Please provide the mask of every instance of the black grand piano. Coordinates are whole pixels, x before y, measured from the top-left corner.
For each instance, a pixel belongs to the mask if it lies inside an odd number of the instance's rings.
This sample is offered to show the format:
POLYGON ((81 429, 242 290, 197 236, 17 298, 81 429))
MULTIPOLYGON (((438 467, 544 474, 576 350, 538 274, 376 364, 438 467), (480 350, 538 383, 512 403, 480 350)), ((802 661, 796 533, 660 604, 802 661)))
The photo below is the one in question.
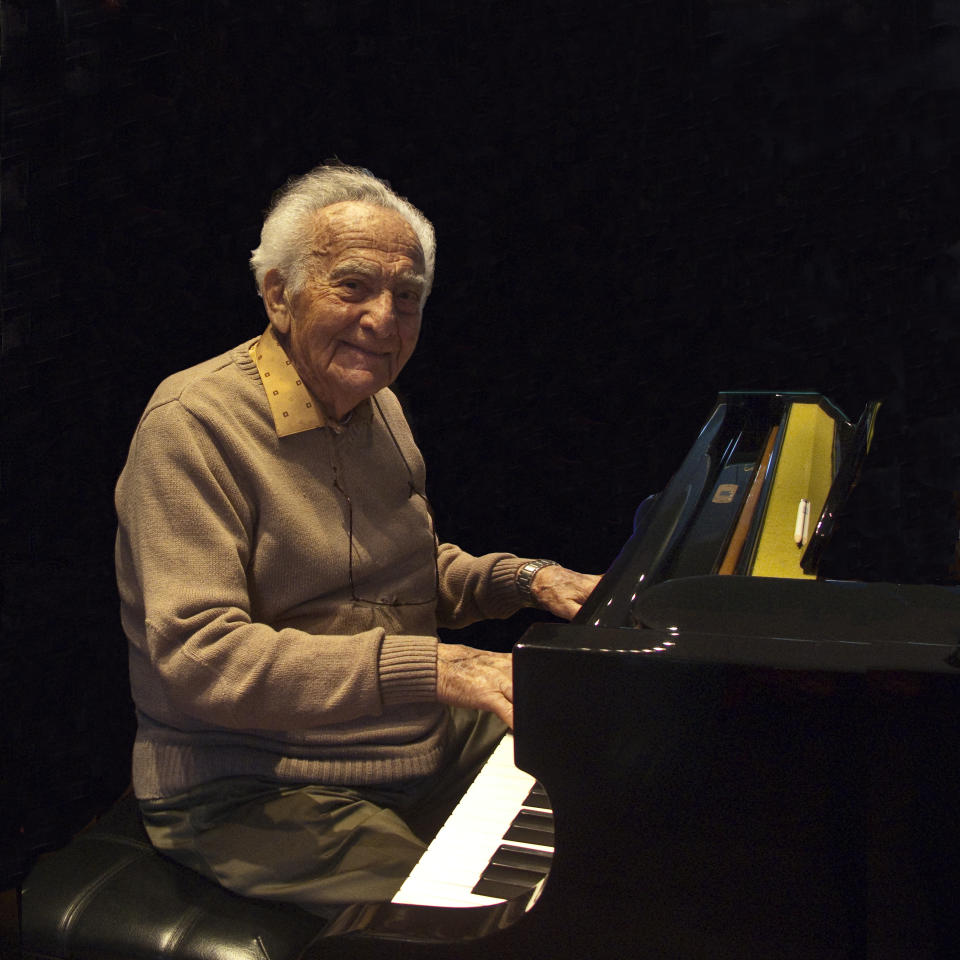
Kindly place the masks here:
POLYGON ((573 624, 537 623, 515 647, 515 763, 542 783, 554 809, 555 853, 545 880, 488 906, 453 908, 407 904, 357 905, 334 920, 304 956, 446 958, 656 958, 660 960, 822 960, 943 958, 960 956, 960 886, 960 725, 958 721, 960 593, 952 587, 833 581, 817 577, 820 559, 870 442, 878 403, 853 424, 820 395, 801 393, 723 394, 681 467, 664 490, 638 509, 633 534, 573 624))

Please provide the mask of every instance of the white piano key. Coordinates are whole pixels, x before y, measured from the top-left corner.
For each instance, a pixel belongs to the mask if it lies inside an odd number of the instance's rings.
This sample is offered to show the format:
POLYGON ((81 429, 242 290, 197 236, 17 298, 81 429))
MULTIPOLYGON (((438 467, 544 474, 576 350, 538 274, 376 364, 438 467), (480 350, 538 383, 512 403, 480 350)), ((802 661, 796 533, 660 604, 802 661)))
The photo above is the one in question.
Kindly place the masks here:
POLYGON ((420 881, 410 877, 392 901, 396 903, 400 903, 457 908, 492 905, 503 901, 501 899, 475 895, 455 884, 446 884, 434 881, 420 881))

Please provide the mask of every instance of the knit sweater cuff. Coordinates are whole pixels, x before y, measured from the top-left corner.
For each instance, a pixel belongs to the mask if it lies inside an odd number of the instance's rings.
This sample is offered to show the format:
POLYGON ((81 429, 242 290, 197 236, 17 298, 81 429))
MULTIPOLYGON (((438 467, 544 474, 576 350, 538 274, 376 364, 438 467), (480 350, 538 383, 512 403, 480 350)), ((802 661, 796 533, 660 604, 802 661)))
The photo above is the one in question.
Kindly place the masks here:
POLYGON ((389 635, 384 638, 380 651, 379 670, 381 698, 384 706, 409 703, 435 701, 437 681, 437 638, 403 635, 389 635))
POLYGON ((492 569, 490 579, 490 592, 487 603, 491 611, 487 616, 496 617, 504 617, 512 615, 525 605, 518 589, 516 581, 518 571, 529 560, 510 556, 506 556, 495 563, 492 569))

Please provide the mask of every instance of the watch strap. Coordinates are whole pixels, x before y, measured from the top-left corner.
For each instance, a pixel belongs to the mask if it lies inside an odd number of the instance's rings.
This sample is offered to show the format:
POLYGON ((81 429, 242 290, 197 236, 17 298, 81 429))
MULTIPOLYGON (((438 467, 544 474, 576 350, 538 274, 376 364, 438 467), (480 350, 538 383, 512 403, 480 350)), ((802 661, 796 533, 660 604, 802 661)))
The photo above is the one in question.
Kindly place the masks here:
POLYGON ((519 569, 516 576, 516 582, 517 588, 526 605, 532 606, 536 605, 532 595, 531 588, 532 582, 537 573, 544 567, 548 566, 559 565, 557 561, 546 559, 536 559, 523 564, 519 569))

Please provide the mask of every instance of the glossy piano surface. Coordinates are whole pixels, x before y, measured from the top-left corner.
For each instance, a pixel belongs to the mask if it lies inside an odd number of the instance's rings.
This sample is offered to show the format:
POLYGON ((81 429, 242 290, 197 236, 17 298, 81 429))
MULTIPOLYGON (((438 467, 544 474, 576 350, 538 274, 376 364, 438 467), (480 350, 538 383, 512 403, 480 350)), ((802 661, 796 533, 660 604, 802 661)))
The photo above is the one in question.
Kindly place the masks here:
MULTIPOLYGON (((395 904, 350 908, 306 956, 409 958, 649 958, 659 960, 900 960, 954 958, 960 930, 954 892, 960 888, 960 591, 953 588, 715 575, 716 556, 726 538, 698 509, 711 501, 723 470, 737 473, 729 438, 720 440, 720 419, 711 418, 684 467, 656 501, 576 622, 535 624, 514 649, 516 763, 544 785, 554 808, 556 848, 549 876, 533 905, 521 897, 490 908, 448 909, 395 904), (712 531, 705 569, 702 547, 690 548, 690 529, 712 531), (639 590, 633 578, 653 570, 639 590)), ((759 415, 744 444, 759 449, 767 414, 759 415)), ((864 428, 838 429, 839 448, 864 428)))
MULTIPOLYGON (((536 678, 537 695, 522 696, 517 707, 518 763, 539 777, 553 796, 557 822, 556 880, 572 898, 574 887, 587 888, 594 903, 606 894, 629 914, 641 957, 950 957, 960 931, 952 901, 960 863, 960 826, 955 815, 960 789, 956 744, 960 728, 957 645, 960 634, 960 596, 951 589, 940 600, 944 614, 922 639, 872 639, 869 621, 850 633, 829 627, 815 637, 773 638, 754 630, 749 610, 745 629, 722 634, 656 629, 627 631, 559 625, 533 628, 516 651, 518 677, 536 678), (583 704, 583 677, 599 695, 594 703, 583 704), (527 744, 557 743, 552 757, 527 744), (576 866, 591 862, 604 867, 589 874, 576 866)), ((889 604, 903 602, 900 588, 889 604)))
MULTIPOLYGON (((517 762, 544 783, 555 808, 557 847, 552 870, 540 898, 528 912, 519 901, 497 910, 456 911, 424 907, 359 909, 343 921, 335 937, 337 957, 579 957, 776 958, 941 957, 960 932, 953 904, 960 854, 956 809, 960 786, 956 629, 934 630, 925 641, 772 639, 758 636, 544 624, 533 627, 517 648, 517 762)), ((948 595, 960 625, 960 598, 949 590, 948 595)))

